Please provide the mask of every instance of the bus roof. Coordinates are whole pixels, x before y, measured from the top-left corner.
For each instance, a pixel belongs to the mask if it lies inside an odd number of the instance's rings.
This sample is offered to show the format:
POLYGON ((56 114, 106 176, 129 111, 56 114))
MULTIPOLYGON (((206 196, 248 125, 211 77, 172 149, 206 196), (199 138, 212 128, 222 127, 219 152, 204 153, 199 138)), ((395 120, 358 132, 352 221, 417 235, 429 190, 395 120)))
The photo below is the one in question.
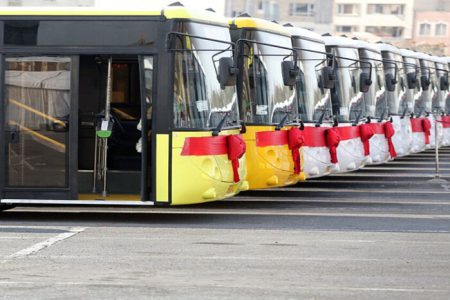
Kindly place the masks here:
POLYGON ((269 21, 263 19, 248 17, 238 17, 230 20, 230 25, 234 25, 237 28, 248 28, 272 32, 278 34, 284 35, 290 37, 290 33, 286 28, 279 24, 269 21))
POLYGON ((289 31, 293 38, 305 39, 318 43, 324 44, 324 42, 323 37, 319 34, 310 30, 304 28, 298 27, 294 27, 286 26, 287 25, 283 26, 289 31))
POLYGON ((395 46, 392 45, 387 43, 376 43, 375 45, 381 50, 379 51, 385 52, 389 52, 400 55, 402 54, 401 50, 395 46))
POLYGON ((188 19, 202 22, 213 23, 224 26, 229 26, 228 19, 214 12, 206 10, 195 10, 180 6, 169 6, 162 9, 152 9, 114 8, 97 8, 89 7, 65 8, 55 7, 51 8, 47 7, 10 7, 2 8, 0 12, 0 17, 5 16, 44 16, 60 17, 94 16, 105 17, 112 16, 132 16, 138 16, 142 17, 147 16, 161 16, 170 19, 188 19))
POLYGON ((358 49, 360 44, 359 45, 359 40, 354 40, 347 37, 339 36, 332 36, 324 35, 323 38, 325 42, 326 46, 335 47, 349 48, 353 48, 358 49))

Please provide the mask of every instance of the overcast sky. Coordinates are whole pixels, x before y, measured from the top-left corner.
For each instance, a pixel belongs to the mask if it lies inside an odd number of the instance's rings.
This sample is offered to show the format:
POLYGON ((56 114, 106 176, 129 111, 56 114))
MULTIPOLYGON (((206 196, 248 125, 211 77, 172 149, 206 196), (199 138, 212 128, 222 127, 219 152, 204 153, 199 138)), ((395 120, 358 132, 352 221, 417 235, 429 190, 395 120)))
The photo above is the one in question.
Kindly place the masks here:
MULTIPOLYGON (((125 7, 129 8, 138 7, 159 8, 171 3, 175 2, 175 0, 96 0, 96 6, 109 7, 125 7)), ((217 13, 224 14, 224 0, 180 0, 184 5, 188 7, 203 8, 213 8, 217 13)))

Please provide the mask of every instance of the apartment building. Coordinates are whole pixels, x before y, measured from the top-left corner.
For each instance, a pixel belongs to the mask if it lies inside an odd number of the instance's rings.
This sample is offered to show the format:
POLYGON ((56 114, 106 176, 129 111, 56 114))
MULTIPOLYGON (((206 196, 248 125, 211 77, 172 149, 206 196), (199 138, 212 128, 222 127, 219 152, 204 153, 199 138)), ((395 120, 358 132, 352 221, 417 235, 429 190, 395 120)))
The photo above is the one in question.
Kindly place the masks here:
POLYGON ((333 0, 250 0, 226 0, 225 5, 225 14, 229 17, 234 17, 244 12, 249 14, 254 17, 263 18, 269 20, 276 20, 280 23, 292 23, 293 25, 313 30, 320 33, 330 32, 332 30, 333 8, 333 0))
POLYGON ((414 26, 413 33, 413 43, 411 46, 419 51, 430 52, 440 55, 450 55, 450 1, 440 0, 415 0, 414 26))
POLYGON ((95 0, 0 0, 0 6, 94 6, 95 4, 95 0))
POLYGON ((409 0, 334 0, 334 18, 333 20, 334 32, 339 33, 365 32, 370 33, 379 37, 386 41, 394 41, 404 39, 409 39, 412 37, 413 23, 413 1, 409 0))

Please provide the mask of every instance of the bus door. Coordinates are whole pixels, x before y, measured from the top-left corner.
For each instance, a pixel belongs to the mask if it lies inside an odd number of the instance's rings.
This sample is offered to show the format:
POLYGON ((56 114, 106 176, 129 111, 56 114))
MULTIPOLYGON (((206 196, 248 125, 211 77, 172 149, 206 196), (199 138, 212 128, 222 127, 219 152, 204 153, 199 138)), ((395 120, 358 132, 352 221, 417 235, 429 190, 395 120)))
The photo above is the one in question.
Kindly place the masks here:
POLYGON ((3 62, 4 66, 4 81, 3 102, 5 115, 4 120, 4 140, 3 177, 3 199, 76 199, 77 192, 76 167, 77 147, 75 147, 77 134, 77 96, 78 92, 76 76, 78 72, 78 58, 67 56, 23 56, 16 55, 5 57, 3 62))
POLYGON ((150 130, 152 109, 153 77, 153 56, 140 57, 136 55, 108 55, 80 55, 79 98, 78 170, 78 199, 83 200, 127 200, 132 201, 149 200, 150 184, 150 130))

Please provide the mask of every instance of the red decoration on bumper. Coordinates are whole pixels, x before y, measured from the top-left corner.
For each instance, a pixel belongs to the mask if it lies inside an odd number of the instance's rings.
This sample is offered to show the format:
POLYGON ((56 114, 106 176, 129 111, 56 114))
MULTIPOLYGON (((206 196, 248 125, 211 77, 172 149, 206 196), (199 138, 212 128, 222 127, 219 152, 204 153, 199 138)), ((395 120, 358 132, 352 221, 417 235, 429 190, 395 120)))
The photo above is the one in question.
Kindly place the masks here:
POLYGON ((365 156, 370 155, 370 143, 369 141, 371 137, 375 134, 374 130, 372 128, 371 124, 361 124, 359 127, 361 140, 364 146, 364 154, 367 155, 365 156))
POLYGON ((301 163, 299 150, 303 144, 304 143, 304 139, 302 131, 298 128, 294 127, 288 130, 288 141, 289 149, 291 150, 294 163, 294 173, 296 174, 300 174, 301 168, 301 163))
POLYGON ((239 158, 240 158, 244 155, 246 150, 246 146, 244 141, 241 136, 237 135, 229 135, 228 134, 227 139, 228 159, 232 161, 233 172, 234 182, 239 182, 240 180, 238 171, 239 167, 239 158))
POLYGON ((392 138, 395 133, 395 131, 392 123, 388 121, 389 122, 384 123, 384 130, 385 136, 387 140, 390 154, 391 158, 395 158, 397 156, 394 145, 393 146, 392 138))
POLYGON ((240 135, 228 135, 226 136, 191 137, 186 138, 181 154, 181 155, 186 156, 192 155, 195 156, 222 155, 227 154, 230 161, 231 161, 233 170, 233 179, 235 183, 240 181, 238 170, 239 168, 239 159, 245 154, 246 146, 244 141, 240 135))
POLYGON ((327 146, 329 149, 331 158, 331 162, 334 164, 338 163, 337 152, 337 148, 340 142, 341 138, 337 129, 335 128, 330 128, 325 131, 325 135, 327 146))
POLYGON ((425 144, 429 144, 430 142, 430 136, 431 132, 430 131, 431 127, 431 123, 429 119, 425 117, 425 118, 422 119, 422 123, 423 131, 425 134, 425 144))
POLYGON ((442 116, 441 119, 442 125, 443 123, 443 128, 450 128, 450 116, 442 116))

